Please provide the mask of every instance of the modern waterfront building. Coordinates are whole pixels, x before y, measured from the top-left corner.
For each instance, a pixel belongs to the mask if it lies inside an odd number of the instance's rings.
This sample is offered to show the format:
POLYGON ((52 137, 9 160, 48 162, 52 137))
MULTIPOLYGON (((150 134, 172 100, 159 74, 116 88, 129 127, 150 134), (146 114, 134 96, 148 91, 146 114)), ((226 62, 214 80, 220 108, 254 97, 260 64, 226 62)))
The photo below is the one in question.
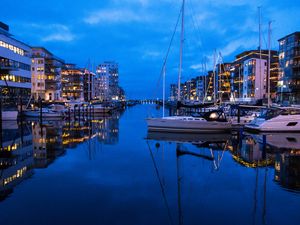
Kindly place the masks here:
POLYGON ((300 32, 296 32, 279 39, 279 61, 280 67, 278 89, 278 100, 281 102, 288 101, 289 103, 293 103, 300 104, 300 32))
POLYGON ((196 80, 196 92, 197 100, 203 102, 204 100, 207 89, 207 76, 203 75, 204 76, 198 76, 196 80))
POLYGON ((62 97, 64 101, 74 100, 83 101, 84 99, 84 79, 85 69, 83 69, 77 68, 75 64, 65 64, 62 70, 61 75, 62 93, 62 97))
POLYGON ((104 67, 98 66, 96 73, 96 79, 95 84, 96 88, 96 92, 95 94, 97 98, 101 101, 108 101, 110 100, 109 89, 109 75, 106 71, 106 68, 104 67))
POLYGON ((61 72, 64 62, 63 60, 58 58, 45 48, 41 47, 32 47, 32 62, 31 69, 32 77, 31 75, 32 83, 32 88, 31 92, 35 100, 41 99, 47 101, 57 101, 62 99, 61 84, 61 72))
POLYGON ((204 97, 206 102, 216 101, 216 99, 214 99, 216 95, 215 80, 215 72, 213 71, 208 71, 208 73, 205 78, 206 82, 206 89, 204 93, 204 97))
POLYGON ((31 86, 31 74, 30 69, 31 61, 30 57, 31 53, 31 48, 26 44, 20 41, 15 39, 9 32, 9 26, 1 22, 0 23, 0 78, 0 84, 2 95, 2 103, 8 107, 15 107, 17 102, 20 97, 24 103, 30 98, 31 86))
POLYGON ((101 64, 97 67, 96 75, 96 86, 98 86, 98 93, 95 94, 98 96, 99 100, 103 101, 120 100, 122 94, 122 90, 119 86, 119 70, 118 63, 114 62, 110 62, 108 61, 101 64))
POLYGON ((170 87, 170 93, 169 100, 171 101, 175 101, 177 98, 177 92, 178 88, 176 84, 171 84, 170 87))
POLYGON ((96 90, 95 88, 96 74, 86 69, 84 71, 83 78, 84 84, 83 88, 84 92, 84 101, 86 101, 88 102, 96 98, 96 90))
MULTIPOLYGON (((261 54, 259 50, 252 50, 250 51, 246 51, 236 56, 236 59, 232 65, 230 69, 231 77, 231 100, 246 102, 253 102, 258 100, 267 98, 268 88, 267 76, 268 72, 268 50, 261 50, 261 54)), ((275 99, 278 80, 278 55, 277 51, 271 51, 271 65, 270 84, 271 96, 273 100, 275 99)))
MULTIPOLYGON (((181 83, 181 93, 180 95, 182 100, 189 101, 201 101, 199 102, 207 101, 211 101, 213 97, 213 73, 209 71, 208 75, 201 75, 191 79, 183 83, 181 83)), ((177 94, 178 88, 177 84, 171 84, 170 87, 170 95, 169 100, 174 101, 177 99, 177 94)))
POLYGON ((215 83, 216 95, 217 100, 224 101, 229 101, 231 94, 231 80, 230 69, 232 65, 231 63, 221 63, 223 64, 218 64, 216 67, 216 74, 215 79, 216 79, 215 83))

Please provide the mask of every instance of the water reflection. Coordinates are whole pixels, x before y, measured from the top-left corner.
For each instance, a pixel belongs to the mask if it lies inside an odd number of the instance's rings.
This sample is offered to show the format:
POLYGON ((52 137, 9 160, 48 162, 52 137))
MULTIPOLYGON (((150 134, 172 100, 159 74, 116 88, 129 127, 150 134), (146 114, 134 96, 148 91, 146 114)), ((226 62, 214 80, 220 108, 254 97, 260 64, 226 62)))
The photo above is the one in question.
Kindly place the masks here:
POLYGON ((0 154, 0 167, 1 171, 0 176, 0 201, 5 199, 7 195, 13 192, 13 188, 19 183, 23 180, 29 177, 33 174, 33 166, 34 162, 33 159, 32 136, 30 128, 27 124, 18 127, 17 122, 6 122, 6 120, 3 124, 2 137, 1 149, 0 154))
POLYGON ((254 168, 274 168, 275 172, 274 177, 274 181, 281 185, 284 189, 292 191, 300 191, 300 134, 291 134, 287 133, 273 134, 255 134, 243 133, 242 131, 234 134, 226 134, 222 133, 218 134, 195 134, 148 132, 146 139, 167 142, 173 142, 181 145, 180 150, 176 149, 177 155, 188 154, 196 156, 199 156, 199 153, 195 153, 195 150, 191 151, 188 146, 195 146, 198 152, 211 152, 205 156, 208 160, 209 156, 214 162, 214 168, 218 170, 217 161, 220 166, 224 151, 229 150, 235 162, 245 167, 254 168))
MULTIPOLYGON (((167 210, 170 223, 189 224, 188 219, 183 213, 189 210, 184 210, 182 205, 187 201, 183 196, 187 194, 182 193, 182 187, 192 174, 191 168, 185 170, 184 160, 188 158, 182 158, 182 156, 188 156, 202 159, 198 163, 204 162, 211 167, 212 172, 222 173, 222 160, 226 151, 231 155, 235 163, 243 167, 253 170, 255 179, 246 181, 250 183, 254 182, 253 190, 251 194, 253 203, 251 213, 252 224, 267 224, 268 207, 267 194, 269 187, 267 178, 273 176, 273 182, 277 183, 285 190, 300 193, 300 149, 298 145, 298 134, 286 134, 256 135, 239 132, 230 135, 221 133, 219 134, 195 134, 191 135, 187 134, 171 133, 148 132, 147 136, 147 140, 152 160, 160 186, 165 206, 167 210), (163 170, 165 149, 169 148, 169 144, 176 152, 177 196, 177 215, 172 215, 167 196, 167 189, 168 185, 164 181, 166 175, 163 170), (161 154, 161 157, 157 156, 161 154)), ((228 182, 222 181, 220 188, 228 182)), ((202 178, 196 177, 195 181, 202 178)), ((198 202, 194 199, 195 205, 198 202)), ((234 180, 228 181, 234 183, 234 180)), ((217 191, 215 194, 219 195, 217 191)))
MULTIPOLYGON (((67 149, 73 149, 83 142, 95 140, 106 145, 112 145, 118 143, 119 131, 119 119, 122 112, 115 112, 111 115, 106 115, 92 119, 72 120, 66 121, 60 120, 37 122, 39 121, 25 121, 17 123, 16 121, 4 121, 2 128, 2 139, 0 153, 0 201, 3 200, 13 192, 13 188, 27 178, 33 175, 35 169, 47 168, 51 164, 58 158, 66 154, 67 149)), ((89 160, 96 156, 94 149, 97 144, 89 144, 88 154, 89 160)))
POLYGON ((29 121, 20 126, 12 124, 4 127, 5 134, 0 158, 2 159, 0 192, 4 201, 0 202, 1 222, 5 224, 44 224, 159 224, 226 224, 298 224, 300 217, 296 209, 300 206, 298 161, 297 134, 282 134, 278 137, 269 135, 263 136, 239 132, 232 134, 196 135, 149 133, 146 141, 147 129, 144 117, 146 109, 141 105, 127 110, 119 121, 120 114, 97 118, 66 121, 43 121, 42 125, 34 121, 29 121), (280 138, 287 142, 283 145, 275 143, 280 138), (10 176, 11 183, 2 183, 10 176))

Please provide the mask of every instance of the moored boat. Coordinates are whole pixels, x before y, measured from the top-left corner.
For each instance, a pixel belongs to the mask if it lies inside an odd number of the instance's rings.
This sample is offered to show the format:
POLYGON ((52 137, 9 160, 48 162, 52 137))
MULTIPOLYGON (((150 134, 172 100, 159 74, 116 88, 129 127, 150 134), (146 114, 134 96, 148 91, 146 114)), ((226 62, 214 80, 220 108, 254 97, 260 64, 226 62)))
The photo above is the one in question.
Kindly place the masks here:
POLYGON ((256 118, 251 122, 249 124, 245 125, 245 129, 252 131, 261 132, 300 132, 300 109, 295 108, 291 107, 283 107, 281 108, 269 108, 262 111, 261 115, 256 118))
POLYGON ((215 110, 217 111, 212 111, 204 114, 203 117, 179 116, 174 116, 158 118, 148 118, 147 121, 149 131, 172 132, 181 132, 194 133, 213 132, 211 133, 220 132, 227 132, 231 130, 231 123, 227 121, 226 117, 223 111, 219 110, 215 110))

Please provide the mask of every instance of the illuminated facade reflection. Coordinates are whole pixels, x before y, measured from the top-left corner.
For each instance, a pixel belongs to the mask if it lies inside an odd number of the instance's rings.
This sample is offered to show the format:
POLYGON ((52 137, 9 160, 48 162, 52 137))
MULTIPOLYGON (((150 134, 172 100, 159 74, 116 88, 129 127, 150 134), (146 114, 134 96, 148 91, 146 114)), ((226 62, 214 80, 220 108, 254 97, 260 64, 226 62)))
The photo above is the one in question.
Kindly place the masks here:
POLYGON ((288 151, 290 152, 286 152, 279 154, 277 154, 275 160, 275 171, 274 180, 280 185, 284 188, 291 190, 295 190, 300 191, 300 152, 298 151, 288 151))
POLYGON ((1 171, 0 182, 0 201, 5 199, 9 194, 13 192, 13 188, 23 180, 29 177, 33 174, 33 156, 32 139, 32 135, 30 129, 27 125, 23 125, 22 127, 18 128, 18 126, 14 124, 13 126, 3 126, 3 130, 1 147, 0 154, 0 167, 1 171))
MULTIPOLYGON (((0 181, 0 201, 4 199, 13 192, 13 188, 34 173, 34 169, 41 169, 46 168, 56 160, 57 158, 66 154, 67 149, 74 149, 80 144, 93 139, 93 145, 88 145, 95 148, 100 144, 105 144, 109 145, 118 143, 119 129, 119 122, 120 112, 109 116, 104 116, 90 120, 62 121, 45 121, 41 124, 36 121, 28 121, 21 126, 14 122, 3 123, 1 148, 0 153, 0 168, 1 172, 0 181)), ((90 158, 90 154, 87 156, 90 158)))
POLYGON ((270 165, 273 163, 273 156, 267 152, 267 148, 266 144, 263 144, 264 140, 256 139, 253 136, 249 135, 248 136, 238 137, 236 137, 232 143, 233 143, 232 150, 232 155, 233 159, 243 166, 255 168, 256 167, 262 167, 270 165))

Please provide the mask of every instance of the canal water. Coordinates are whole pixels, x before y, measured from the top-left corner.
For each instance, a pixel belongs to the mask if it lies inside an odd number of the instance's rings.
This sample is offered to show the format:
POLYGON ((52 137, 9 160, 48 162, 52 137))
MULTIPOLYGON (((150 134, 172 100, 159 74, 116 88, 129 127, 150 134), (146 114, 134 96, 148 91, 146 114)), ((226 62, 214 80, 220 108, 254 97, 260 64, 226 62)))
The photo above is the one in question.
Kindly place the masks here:
POLYGON ((43 121, 41 125, 38 121, 27 121, 22 126, 12 123, 3 123, 2 146, 0 153, 0 225, 53 225, 58 224, 87 225, 104 225, 115 224, 130 225, 185 224, 189 225, 208 224, 252 225, 256 224, 289 225, 300 225, 300 134, 290 134, 256 135, 239 132, 232 134, 174 135, 170 134, 148 133, 145 119, 146 115, 157 115, 162 113, 153 106, 140 105, 104 117, 66 121, 43 121))

